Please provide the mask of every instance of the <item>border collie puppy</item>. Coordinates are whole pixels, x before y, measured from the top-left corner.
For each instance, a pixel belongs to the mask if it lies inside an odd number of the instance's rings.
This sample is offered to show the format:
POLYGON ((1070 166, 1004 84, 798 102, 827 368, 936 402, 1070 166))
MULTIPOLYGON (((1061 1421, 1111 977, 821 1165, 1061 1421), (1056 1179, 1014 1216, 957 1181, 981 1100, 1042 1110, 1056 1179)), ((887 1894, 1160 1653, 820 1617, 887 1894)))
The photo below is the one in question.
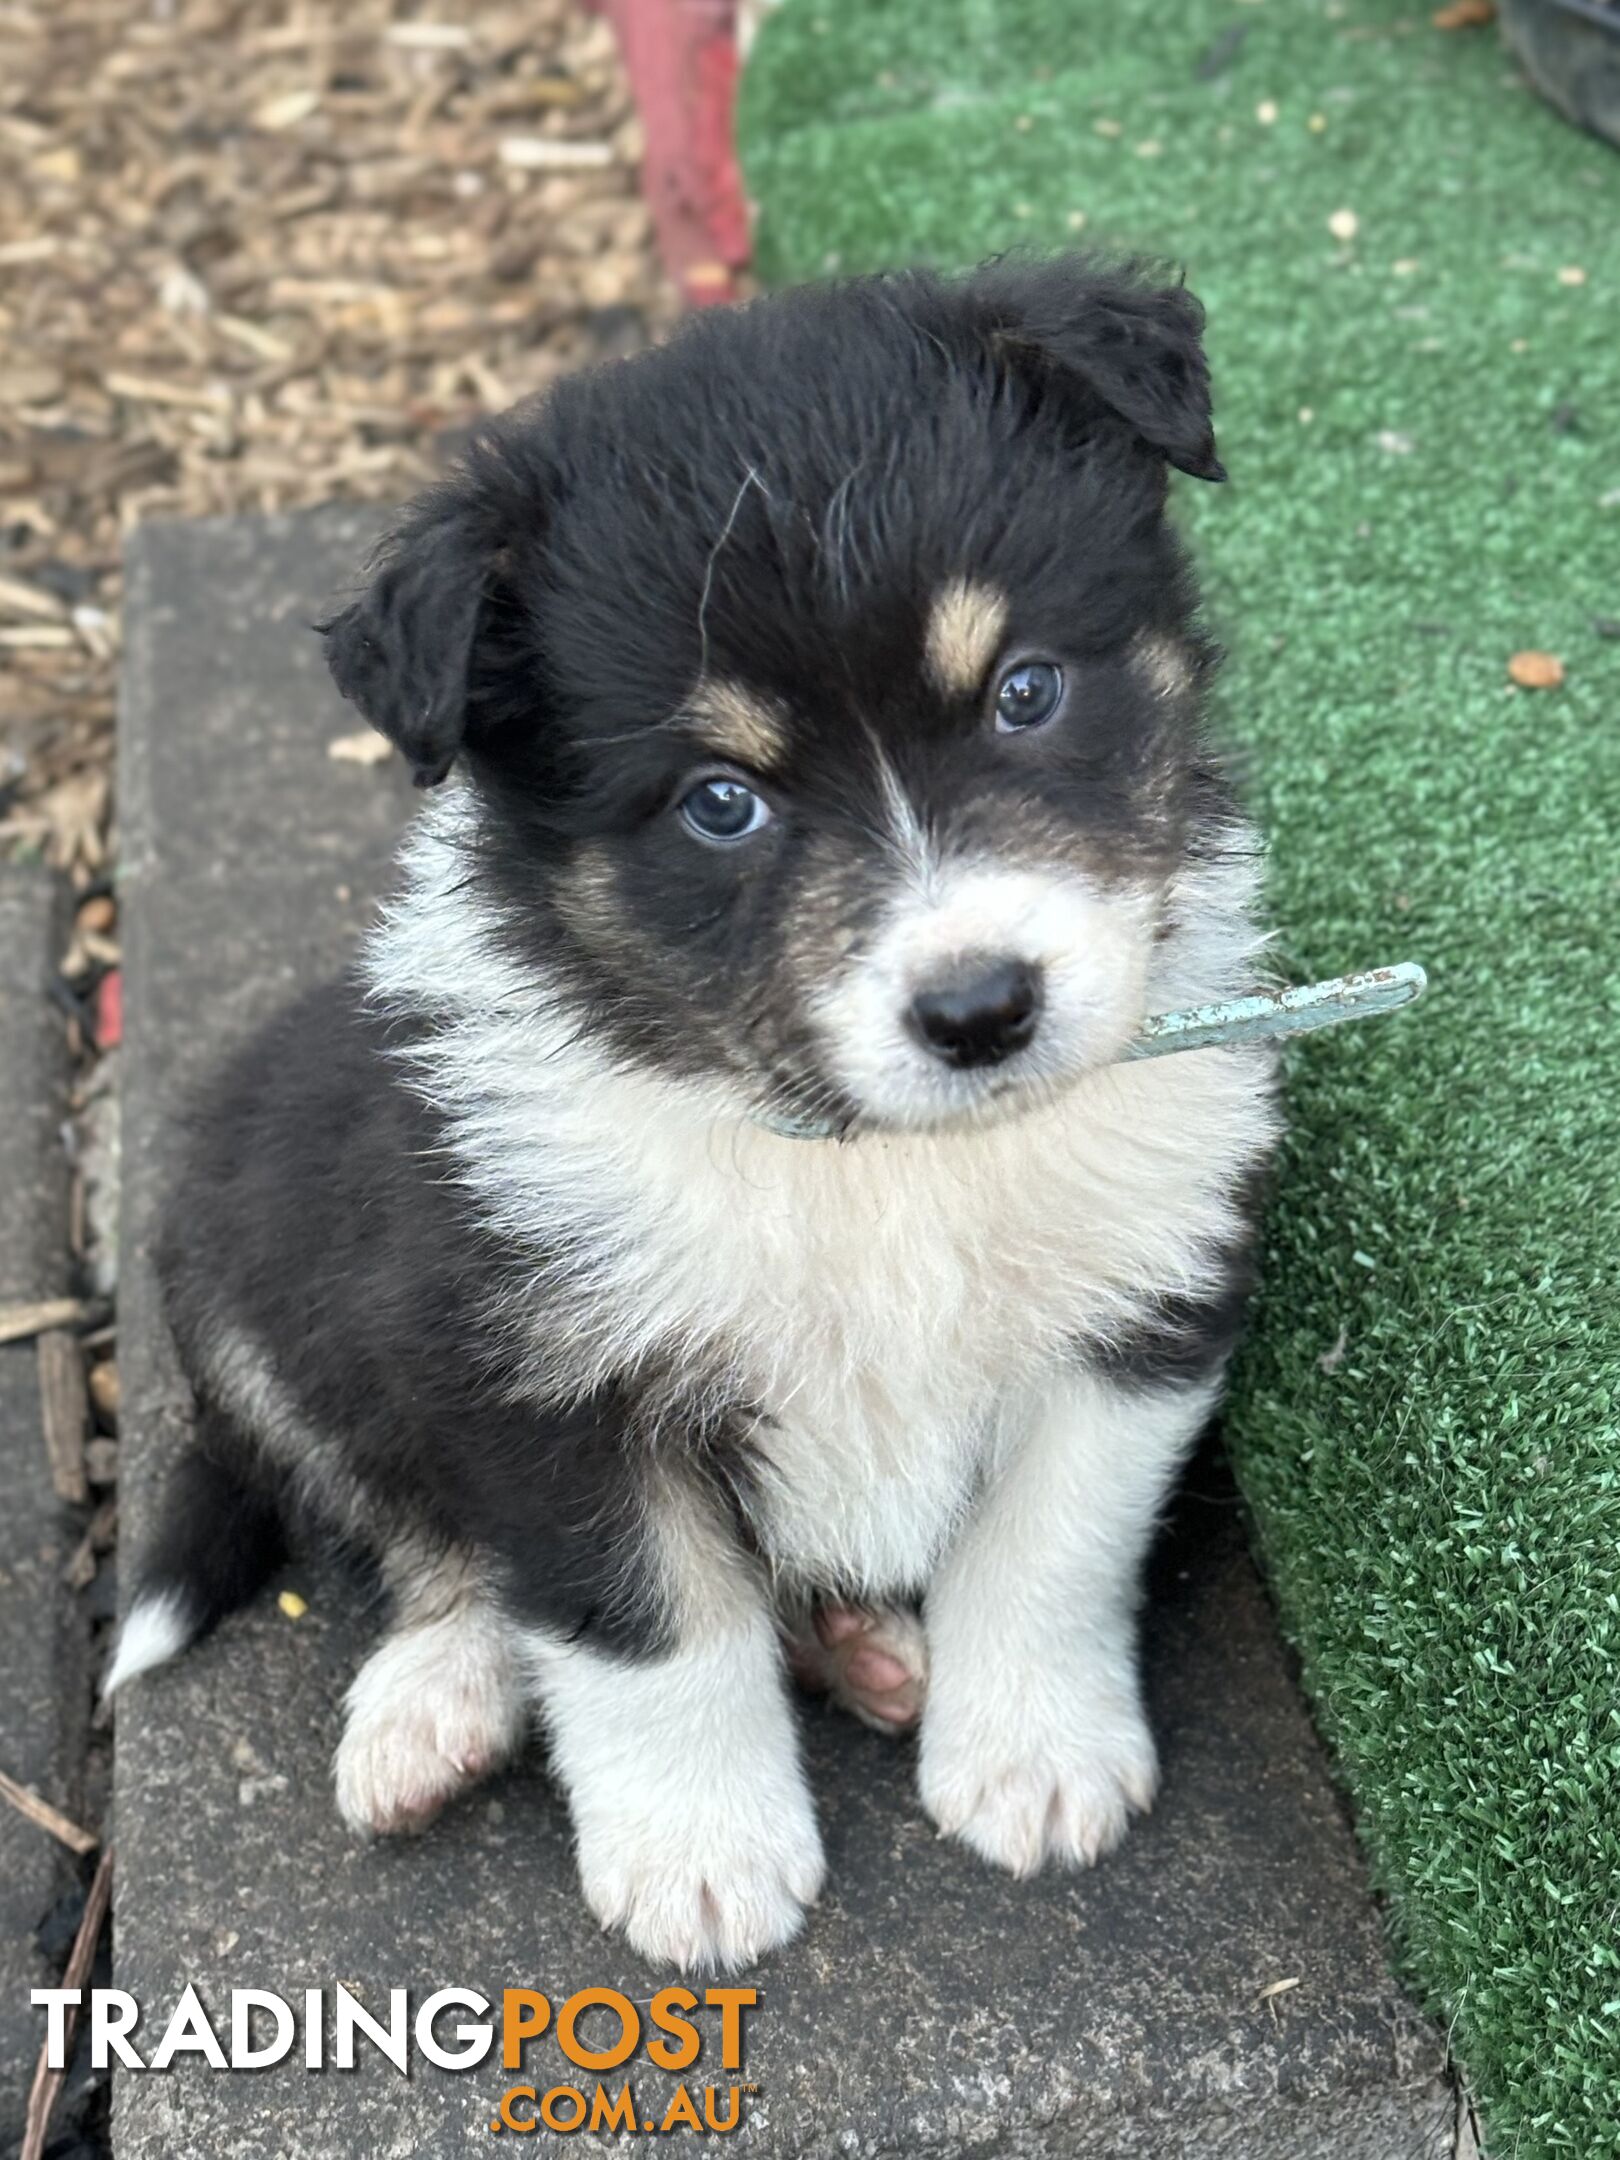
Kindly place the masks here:
POLYGON ((1250 1194, 1278 1130, 1269 1053, 1223 1048, 1124 1062, 1145 1015, 1255 987, 1257 846, 1204 739, 1200 703, 1213 660, 1166 508, 1168 468, 1218 481, 1198 303, 1139 268, 1071 257, 837 282, 694 318, 662 350, 578 376, 487 429, 459 471, 405 513, 360 596, 323 626, 335 680, 434 793, 404 843, 400 883, 354 975, 288 1010, 228 1067, 195 1118, 160 1265, 198 1416, 122 1634, 110 1687, 191 1643, 263 1580, 287 1516, 309 1514, 376 1552, 394 1616, 351 1688, 335 1779, 345 1820, 373 1832, 414 1828, 515 1749, 537 1714, 569 1803, 588 1905, 652 1961, 735 1968, 793 1936, 824 1875, 788 1685, 795 1667, 890 1731, 918 1722, 920 1802, 940 1828, 1011 1871, 1094 1862, 1155 1793, 1133 1638, 1141 1559, 1167 1488, 1214 1403, 1243 1294, 1250 1194))

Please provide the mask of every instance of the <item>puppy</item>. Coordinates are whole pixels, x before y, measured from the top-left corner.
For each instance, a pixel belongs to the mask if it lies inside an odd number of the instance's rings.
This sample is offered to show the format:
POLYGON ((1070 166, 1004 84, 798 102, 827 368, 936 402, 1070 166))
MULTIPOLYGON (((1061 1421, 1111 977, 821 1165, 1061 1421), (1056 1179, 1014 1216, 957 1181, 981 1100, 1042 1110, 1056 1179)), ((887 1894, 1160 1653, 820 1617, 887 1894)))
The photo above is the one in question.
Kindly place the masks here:
POLYGON ((360 596, 323 626, 336 682, 434 790, 403 846, 399 883, 353 977, 297 1004, 234 1060, 196 1115, 160 1263, 198 1421, 122 1633, 110 1687, 174 1654, 250 1595, 278 1554, 280 1523, 305 1511, 377 1553, 394 1617, 351 1688, 335 1777, 342 1816, 372 1832, 413 1828, 515 1749, 537 1713, 570 1807, 587 1903, 652 1961, 736 1968, 794 1935, 824 1876, 786 1678, 790 1658, 891 1730, 920 1717, 919 1798, 938 1827, 1013 1872, 1094 1862, 1156 1788, 1133 1645, 1140 1562, 1168 1484, 1214 1404, 1245 1288, 1249 1196, 1277 1129, 1269 1055, 1228 1048, 1125 1062, 1145 1015, 1255 986, 1257 848, 1200 725, 1212 656, 1166 507, 1168 469, 1219 480, 1197 302, 1135 267, 1064 258, 828 284, 693 318, 663 350, 579 376, 487 429, 459 472, 407 511, 360 596))

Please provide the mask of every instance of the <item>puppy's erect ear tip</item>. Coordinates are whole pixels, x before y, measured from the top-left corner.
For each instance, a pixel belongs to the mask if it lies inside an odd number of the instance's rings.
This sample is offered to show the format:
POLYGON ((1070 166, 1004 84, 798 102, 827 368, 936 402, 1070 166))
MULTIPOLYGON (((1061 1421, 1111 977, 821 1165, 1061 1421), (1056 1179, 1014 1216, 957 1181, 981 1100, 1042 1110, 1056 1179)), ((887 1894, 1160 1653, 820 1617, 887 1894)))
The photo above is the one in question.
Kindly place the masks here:
POLYGON ((1202 344, 1204 309, 1196 297, 1154 264, 1081 255, 1000 257, 969 276, 966 288, 988 320, 994 342, 1017 364, 1042 366, 1050 380, 1068 385, 1079 410, 1105 408, 1169 464, 1196 477, 1216 481, 1225 477, 1214 443, 1208 370, 1202 344))

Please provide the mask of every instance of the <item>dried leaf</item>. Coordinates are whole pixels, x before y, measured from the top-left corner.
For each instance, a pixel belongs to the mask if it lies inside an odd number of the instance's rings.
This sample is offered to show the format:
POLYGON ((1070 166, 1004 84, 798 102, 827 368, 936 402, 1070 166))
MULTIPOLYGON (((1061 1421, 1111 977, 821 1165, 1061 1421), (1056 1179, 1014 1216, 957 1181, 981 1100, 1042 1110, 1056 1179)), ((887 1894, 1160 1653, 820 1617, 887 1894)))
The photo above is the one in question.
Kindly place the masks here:
POLYGON ((386 761, 391 754, 391 745, 385 737, 368 728, 330 740, 327 746, 327 754, 332 760, 364 766, 378 765, 386 761))
POLYGON ((1508 662, 1508 673, 1514 683, 1525 689, 1549 689, 1559 687, 1565 680, 1565 670, 1562 661, 1553 654, 1535 650, 1523 650, 1512 655, 1508 662))
POLYGON ((293 91, 271 98, 259 107, 253 116, 253 125, 270 132, 279 132, 295 126, 319 110, 321 101, 319 92, 311 89, 293 91))
POLYGON ((116 1423, 120 1406, 120 1393, 118 1367, 113 1360, 107 1359, 91 1368, 89 1376, 89 1392, 96 1411, 106 1422, 116 1423))

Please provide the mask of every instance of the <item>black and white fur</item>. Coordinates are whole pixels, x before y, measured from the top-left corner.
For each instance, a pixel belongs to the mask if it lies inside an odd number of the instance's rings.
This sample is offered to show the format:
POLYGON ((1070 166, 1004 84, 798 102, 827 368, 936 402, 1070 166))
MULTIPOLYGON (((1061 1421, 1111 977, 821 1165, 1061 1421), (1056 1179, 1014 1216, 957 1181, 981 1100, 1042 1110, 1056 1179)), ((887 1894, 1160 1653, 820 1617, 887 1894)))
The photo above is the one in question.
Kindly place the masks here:
POLYGON ((305 1510, 379 1554, 395 1618, 353 1685, 336 1770, 340 1811, 357 1827, 408 1828, 513 1749, 537 1712, 572 1811, 586 1899, 651 1959, 739 1966, 794 1934, 823 1877, 816 1817, 799 1760, 783 1647, 819 1604, 853 1605, 922 1689, 920 1799, 940 1827, 1015 1872, 1105 1853, 1156 1786, 1133 1646, 1140 1561, 1169 1483, 1216 1399, 1244 1288, 1251 1191, 1276 1134, 1271 1060, 1256 1049, 1118 1062, 1143 1016, 1255 985, 1257 846, 1204 742, 1200 703, 1212 661, 1165 505, 1167 465, 1218 480, 1196 302, 1134 269, 1069 258, 830 284, 693 320, 661 351, 577 378, 489 429, 458 474, 408 512, 361 596, 325 627, 337 681, 433 785, 357 974, 290 1009, 234 1060, 194 1119, 161 1266, 200 1425, 123 1630, 110 1687, 171 1656, 251 1592, 276 1557, 281 1521, 305 1510), (1029 989, 1028 1038, 959 1057, 918 1032, 919 999, 1013 966, 1029 989), (1036 663, 1061 700, 1041 725, 1002 725, 1005 686, 1036 663), (760 822, 735 840, 693 829, 694 791, 726 806, 760 822))

